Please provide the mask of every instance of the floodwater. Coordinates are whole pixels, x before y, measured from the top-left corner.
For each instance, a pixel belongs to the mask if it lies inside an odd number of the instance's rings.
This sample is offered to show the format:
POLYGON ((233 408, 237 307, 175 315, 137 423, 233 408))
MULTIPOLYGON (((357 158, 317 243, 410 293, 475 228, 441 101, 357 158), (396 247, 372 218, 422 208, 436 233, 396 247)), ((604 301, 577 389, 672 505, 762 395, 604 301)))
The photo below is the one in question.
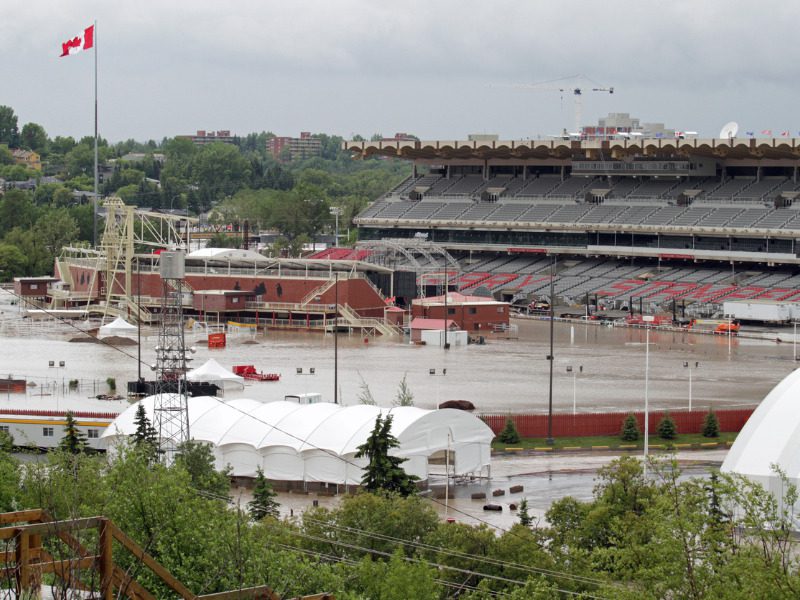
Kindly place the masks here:
MULTIPOLYGON (((212 357, 228 368, 238 364, 253 364, 260 371, 281 373, 279 382, 247 383, 244 389, 226 389, 225 398, 246 397, 267 401, 280 399, 289 394, 320 392, 328 400, 334 393, 334 364, 338 364, 339 402, 356 404, 366 385, 380 406, 391 406, 404 377, 418 407, 433 408, 442 400, 457 399, 471 400, 480 412, 547 412, 549 369, 549 322, 520 319, 514 339, 486 333, 486 344, 449 348, 411 345, 405 342, 355 336, 276 332, 256 335, 230 336, 226 349, 210 350, 204 344, 204 333, 187 333, 187 344, 196 344, 195 366, 212 357)), ((37 324, 21 318, 8 293, 0 292, 0 376, 12 375, 38 384, 27 391, 27 407, 120 411, 128 405, 127 401, 99 401, 92 396, 105 391, 105 379, 114 376, 120 389, 138 376, 138 347, 68 342, 85 326, 81 324, 37 324), (80 379, 81 390, 69 393, 65 381, 80 379)), ((773 339, 751 339, 650 331, 648 394, 652 408, 688 409, 689 371, 684 362, 692 364, 692 398, 695 408, 755 406, 794 367, 792 343, 776 343, 773 339)), ((606 453, 558 453, 554 455, 493 457, 491 478, 453 484, 447 504, 435 488, 443 486, 443 476, 433 476, 431 498, 439 513, 470 523, 484 522, 505 529, 518 519, 510 504, 527 498, 532 516, 542 519, 551 502, 568 494, 584 500, 591 498, 596 469, 615 457, 606 453), (484 503, 500 503, 503 512, 483 512, 484 503), (471 500, 471 492, 486 491, 487 500, 471 500), (523 485, 523 493, 510 494, 511 485, 523 485), (494 489, 505 489, 504 496, 492 497, 494 489)), ((630 410, 644 407, 646 330, 582 324, 555 323, 553 397, 556 412, 571 412, 575 400, 577 411, 630 410)), ((318 501, 322 506, 336 503, 340 497, 280 493, 283 514, 301 511, 318 501)), ((708 473, 709 463, 720 464, 725 450, 687 453, 681 459, 691 475, 708 473)), ((142 330, 142 376, 152 377, 148 365, 155 361, 156 330, 142 330)), ((243 503, 250 499, 248 490, 232 490, 234 499, 243 503)), ((0 397, 0 407, 7 402, 20 403, 21 396, 0 397)))
MULTIPOLYGON (((334 396, 334 371, 338 371, 338 398, 343 405, 357 404, 366 387, 380 406, 391 406, 404 377, 416 407, 433 408, 441 401, 459 399, 472 401, 479 412, 547 412, 549 369, 549 322, 517 319, 518 331, 510 340, 504 335, 485 334, 486 345, 441 347, 413 345, 393 339, 367 338, 340 333, 336 342, 332 335, 271 331, 253 337, 249 334, 229 335, 226 349, 207 349, 203 332, 187 333, 187 343, 197 347, 193 365, 199 366, 212 357, 227 368, 240 364, 253 364, 259 371, 281 373, 280 382, 248 382, 243 390, 226 389, 225 397, 248 397, 265 401, 280 399, 289 394, 320 392, 327 401, 334 396)), ((647 387, 651 408, 688 409, 690 377, 693 408, 754 406, 795 367, 792 344, 768 340, 654 331, 650 332, 649 366, 647 387)), ((32 401, 45 402, 47 389, 53 398, 70 399, 63 383, 75 378, 83 381, 81 397, 103 391, 105 378, 114 377, 120 390, 139 375, 137 346, 113 347, 100 344, 72 343, 67 340, 80 335, 81 324, 33 324, 21 319, 8 294, 0 294, 0 376, 22 377, 39 384, 30 391, 32 401), (49 361, 64 361, 65 367, 49 367, 49 361)), ((553 384, 554 411, 583 412, 638 409, 644 406, 646 362, 646 330, 560 322, 555 324, 553 384)), ((151 378, 150 364, 155 363, 156 330, 144 329, 142 340, 142 376, 151 378)))

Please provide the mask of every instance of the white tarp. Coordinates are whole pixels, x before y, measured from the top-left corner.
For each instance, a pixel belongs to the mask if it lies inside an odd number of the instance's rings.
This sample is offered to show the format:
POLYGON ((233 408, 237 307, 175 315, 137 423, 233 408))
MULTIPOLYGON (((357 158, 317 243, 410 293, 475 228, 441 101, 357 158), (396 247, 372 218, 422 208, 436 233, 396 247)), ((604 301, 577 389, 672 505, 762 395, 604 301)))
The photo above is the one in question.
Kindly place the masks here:
POLYGON ((763 485, 767 489, 779 496, 783 493, 781 478, 775 473, 774 464, 784 472, 790 483, 800 485, 800 414, 797 404, 800 393, 800 370, 795 370, 773 388, 753 413, 734 442, 721 467, 722 472, 737 473, 763 485))
POLYGON ((137 327, 127 322, 121 317, 117 317, 114 321, 100 327, 99 334, 102 338, 103 336, 122 335, 129 334, 137 331, 137 327))
MULTIPOLYGON (((263 403, 249 399, 237 399, 227 403, 218 398, 196 397, 189 399, 189 427, 193 438, 213 445, 218 469, 230 464, 233 475, 253 477, 260 465, 268 478, 275 480, 360 484, 365 461, 353 458, 357 448, 367 440, 379 415, 393 414, 392 432, 401 444, 393 454, 409 459, 403 466, 407 472, 424 480, 428 478, 428 458, 434 455, 441 457, 448 448, 455 456, 455 475, 479 472, 490 464, 490 444, 494 436, 489 427, 474 415, 454 409, 426 410, 414 407, 381 408, 369 405, 343 406, 329 403, 303 405, 285 401, 263 403)), ((132 405, 111 424, 101 436, 107 448, 135 432, 134 417, 138 405, 132 405)), ((147 397, 141 401, 152 420, 155 397, 147 397)))
POLYGON ((244 381, 243 377, 237 375, 221 366, 215 359, 210 359, 201 366, 186 373, 187 380, 195 382, 209 382, 213 383, 217 382, 228 383, 237 383, 244 387, 244 381))

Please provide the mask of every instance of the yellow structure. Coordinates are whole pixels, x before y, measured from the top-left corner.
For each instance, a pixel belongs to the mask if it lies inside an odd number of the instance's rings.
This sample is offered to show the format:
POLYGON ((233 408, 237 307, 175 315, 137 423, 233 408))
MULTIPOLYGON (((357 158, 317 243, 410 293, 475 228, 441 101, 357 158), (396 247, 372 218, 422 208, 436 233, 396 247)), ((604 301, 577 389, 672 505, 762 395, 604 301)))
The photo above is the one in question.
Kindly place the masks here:
POLYGON ((11 151, 15 162, 15 164, 24 166, 28 168, 40 171, 42 170, 41 158, 39 154, 33 151, 20 149, 15 149, 11 151))

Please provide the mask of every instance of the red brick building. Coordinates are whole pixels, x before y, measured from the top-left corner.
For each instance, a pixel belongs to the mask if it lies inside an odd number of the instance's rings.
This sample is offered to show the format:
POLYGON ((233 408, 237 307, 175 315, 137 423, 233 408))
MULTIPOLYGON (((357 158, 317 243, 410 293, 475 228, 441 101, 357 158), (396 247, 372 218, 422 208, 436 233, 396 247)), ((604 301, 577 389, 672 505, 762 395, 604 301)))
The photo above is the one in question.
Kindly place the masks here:
POLYGON ((468 296, 455 292, 449 292, 445 300, 445 295, 413 300, 411 313, 413 318, 446 319, 454 321, 460 329, 467 331, 491 330, 497 326, 506 328, 509 324, 509 304, 489 298, 477 296, 468 296))

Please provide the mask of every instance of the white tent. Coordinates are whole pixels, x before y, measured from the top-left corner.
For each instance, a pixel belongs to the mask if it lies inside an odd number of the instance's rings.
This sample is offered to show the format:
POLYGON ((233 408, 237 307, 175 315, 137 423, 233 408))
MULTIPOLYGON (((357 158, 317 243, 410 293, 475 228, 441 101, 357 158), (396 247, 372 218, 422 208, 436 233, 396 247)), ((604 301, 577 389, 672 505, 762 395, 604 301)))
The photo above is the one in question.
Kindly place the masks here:
POLYGON ((198 382, 221 383, 223 386, 227 383, 237 383, 244 387, 244 378, 224 368, 215 359, 209 359, 205 364, 186 373, 187 381, 198 382))
MULTIPOLYGON (((189 400, 189 426, 192 439, 212 444, 218 469, 230 464, 233 475, 254 477, 259 466, 267 477, 273 480, 359 484, 365 460, 355 458, 358 446, 364 443, 374 427, 376 416, 389 413, 393 415, 392 432, 401 444, 393 453, 408 460, 403 465, 407 472, 424 480, 428 479, 428 462, 431 457, 443 457, 448 448, 454 457, 454 474, 462 475, 481 472, 490 465, 490 445, 494 435, 485 423, 469 413, 453 409, 425 410, 414 407, 400 407, 385 409, 370 405, 343 406, 329 403, 303 405, 287 401, 264 403, 248 399, 238 399, 226 402, 214 397, 194 397, 189 400)), ((136 405, 132 405, 107 428, 102 437, 107 447, 133 433, 136 405)), ((148 397, 141 402, 152 419, 155 397, 148 397)))
POLYGON ((784 492, 782 482, 771 465, 777 465, 785 474, 790 482, 796 485, 800 484, 800 413, 798 409, 798 397, 800 397, 800 370, 795 370, 773 388, 753 413, 743 428, 727 455, 721 468, 722 472, 737 473, 763 485, 767 489, 780 498, 784 492))
POLYGON ((100 327, 99 334, 102 337, 116 335, 123 335, 130 334, 137 331, 137 327, 127 322, 121 317, 117 317, 114 321, 100 327))

